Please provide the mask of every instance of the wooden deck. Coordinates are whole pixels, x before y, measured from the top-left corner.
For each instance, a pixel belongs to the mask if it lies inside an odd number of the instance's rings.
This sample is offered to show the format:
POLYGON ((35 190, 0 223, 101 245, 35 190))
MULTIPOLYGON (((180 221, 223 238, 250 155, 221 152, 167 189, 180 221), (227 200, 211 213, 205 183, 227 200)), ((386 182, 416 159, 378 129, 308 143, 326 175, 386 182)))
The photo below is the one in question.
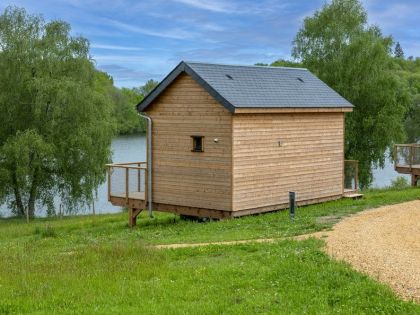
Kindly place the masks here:
POLYGON ((395 169, 398 173, 411 175, 412 179, 412 186, 417 186, 420 181, 420 144, 397 144, 394 148, 394 163, 395 169))
POLYGON ((420 164, 417 164, 413 165, 395 165, 395 168, 398 173, 420 175, 420 164))
POLYGON ((129 162, 131 163, 107 164, 108 172, 108 200, 115 206, 120 206, 128 208, 129 226, 131 227, 136 225, 136 218, 141 211, 147 207, 147 169, 146 162, 129 162))
MULTIPOLYGON (((114 205, 128 208, 129 227, 136 225, 136 219, 139 213, 148 206, 147 187, 147 168, 145 162, 132 162, 134 163, 116 164, 108 164, 108 200, 114 205)), ((153 209, 156 211, 167 212, 190 216, 214 218, 219 219, 230 218, 253 214, 280 210, 289 207, 288 202, 279 201, 269 206, 257 207, 250 207, 246 209, 234 211, 216 208, 207 208, 192 206, 184 206, 171 203, 165 203, 153 202, 153 209)), ((318 198, 303 198, 297 201, 298 206, 338 199, 343 197, 357 199, 364 195, 358 193, 358 162, 353 160, 345 160, 344 181, 346 183, 345 188, 342 192, 331 196, 325 196, 318 198)))
POLYGON ((127 196, 126 193, 116 194, 111 194, 111 197, 121 198, 125 198, 128 197, 129 199, 133 199, 145 201, 145 192, 131 191, 133 192, 129 192, 127 196))

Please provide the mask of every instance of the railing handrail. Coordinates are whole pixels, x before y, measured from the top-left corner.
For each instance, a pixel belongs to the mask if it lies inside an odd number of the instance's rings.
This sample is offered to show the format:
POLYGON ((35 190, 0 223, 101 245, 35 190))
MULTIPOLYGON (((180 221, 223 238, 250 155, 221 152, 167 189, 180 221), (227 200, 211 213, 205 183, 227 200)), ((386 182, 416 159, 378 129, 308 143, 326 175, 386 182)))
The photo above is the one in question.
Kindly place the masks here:
POLYGON ((147 200, 147 189, 148 185, 147 178, 148 170, 146 162, 127 162, 129 163, 124 163, 106 164, 108 172, 108 200, 110 201, 112 196, 119 196, 123 195, 127 206, 129 201, 130 195, 130 190, 132 185, 136 185, 134 192, 144 192, 145 200, 147 200), (121 184, 122 191, 118 192, 117 194, 113 193, 113 187, 112 180, 113 176, 119 177, 124 180, 121 184), (144 184, 145 190, 142 189, 142 181, 144 184), (115 172, 117 168, 121 172, 115 173, 115 172), (142 180, 144 177, 144 182, 142 180))
POLYGON ((420 144, 418 143, 413 143, 411 144, 396 144, 393 146, 398 147, 420 147, 420 144))
POLYGON ((142 164, 147 164, 147 162, 139 161, 141 162, 129 162, 119 163, 105 164, 108 165, 127 165, 142 164))
POLYGON ((394 167, 396 170, 397 166, 399 166, 403 165, 408 167, 411 168, 415 161, 415 154, 417 154, 416 150, 420 149, 420 144, 416 143, 412 143, 414 144, 395 144, 394 147, 394 167), (408 153, 404 164, 399 164, 399 153, 401 148, 405 148, 408 149, 407 153, 408 153))
POLYGON ((106 164, 107 167, 112 168, 118 168, 137 169, 147 169, 147 163, 145 162, 131 162, 127 163, 120 163, 106 164), (133 165, 137 165, 138 166, 133 166, 133 165))

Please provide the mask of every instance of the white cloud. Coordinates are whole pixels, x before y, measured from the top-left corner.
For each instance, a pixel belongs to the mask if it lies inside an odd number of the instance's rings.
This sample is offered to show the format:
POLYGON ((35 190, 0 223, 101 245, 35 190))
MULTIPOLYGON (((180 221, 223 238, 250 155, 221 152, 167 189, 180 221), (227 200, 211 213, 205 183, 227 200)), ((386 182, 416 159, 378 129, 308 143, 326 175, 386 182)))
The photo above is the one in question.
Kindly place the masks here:
POLYGON ((160 67, 164 67, 165 64, 169 56, 159 54, 149 55, 132 55, 110 54, 96 54, 92 53, 92 59, 99 65, 108 64, 130 65, 130 68, 137 68, 139 65, 143 65, 143 69, 150 68, 158 73, 162 72, 160 67))
POLYGON ((226 4, 226 2, 213 1, 203 0, 173 0, 176 2, 188 5, 197 8, 210 11, 216 12, 231 13, 235 11, 232 7, 226 4))
POLYGON ((196 34, 192 32, 186 31, 182 29, 177 28, 173 28, 166 30, 158 31, 160 30, 154 30, 128 24, 113 20, 107 19, 106 20, 107 23, 120 29, 121 30, 129 31, 130 32, 137 33, 150 36, 182 40, 186 39, 190 39, 196 36, 196 34))
POLYGON ((143 50, 143 48, 126 46, 113 45, 101 44, 91 44, 91 48, 102 49, 107 50, 111 50, 130 51, 138 51, 143 50))
POLYGON ((201 29, 209 31, 213 31, 217 32, 224 31, 225 29, 223 26, 215 24, 210 23, 206 23, 202 24, 198 23, 197 24, 196 26, 201 28, 201 29))

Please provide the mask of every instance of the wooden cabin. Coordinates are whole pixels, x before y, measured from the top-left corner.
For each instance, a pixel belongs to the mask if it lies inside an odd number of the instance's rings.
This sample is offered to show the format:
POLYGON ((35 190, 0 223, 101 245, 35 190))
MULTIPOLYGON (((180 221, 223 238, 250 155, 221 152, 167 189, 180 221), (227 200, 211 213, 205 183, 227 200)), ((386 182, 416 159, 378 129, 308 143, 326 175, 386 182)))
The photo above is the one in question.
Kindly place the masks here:
MULTIPOLYGON (((131 164, 109 165, 109 200, 115 205, 127 206, 130 210, 130 225, 135 224, 135 217, 149 202, 150 210, 213 218, 228 218, 276 210, 288 207, 290 191, 296 192, 298 206, 337 199, 348 193, 357 192, 357 174, 349 181, 345 181, 344 139, 345 113, 352 111, 353 106, 346 100, 306 69, 281 67, 239 66, 189 62, 181 62, 137 107, 138 111, 149 118, 149 148, 151 157, 149 166, 144 162, 136 162, 131 164)), ((349 161, 349 165, 357 168, 356 161, 349 161)))

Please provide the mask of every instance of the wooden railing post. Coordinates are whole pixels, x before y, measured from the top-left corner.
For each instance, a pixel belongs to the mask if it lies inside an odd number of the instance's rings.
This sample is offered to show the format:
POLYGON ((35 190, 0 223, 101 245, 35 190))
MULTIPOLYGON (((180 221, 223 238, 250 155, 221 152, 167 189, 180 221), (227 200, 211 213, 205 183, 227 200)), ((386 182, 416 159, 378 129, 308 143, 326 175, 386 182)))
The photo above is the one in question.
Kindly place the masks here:
POLYGON ((107 173, 108 179, 108 201, 111 201, 111 167, 109 166, 107 166, 107 171, 108 175, 107 173))
MULTIPOLYGON (((141 169, 138 169, 137 171, 138 175, 137 173, 138 176, 137 187, 138 188, 137 191, 140 192, 141 190, 141 169)), ((141 165, 139 162, 138 167, 142 166, 141 165)))
POLYGON ((125 177, 126 177, 125 184, 126 202, 128 205, 129 191, 129 168, 125 168, 125 177))
MULTIPOLYGON (((131 162, 129 163, 108 164, 106 165, 108 173, 107 175, 108 183, 108 200, 113 204, 117 204, 121 206, 132 207, 139 206, 136 200, 140 200, 147 203, 149 198, 148 194, 147 167, 145 162, 131 162), (114 184, 119 186, 114 187, 112 182, 113 176, 117 176, 117 180, 114 184), (113 173, 115 169, 123 171, 116 174, 113 173), (130 172, 133 171, 133 176, 130 180, 130 172), (142 178, 143 174, 145 177, 144 183, 142 178), (135 182, 130 183, 131 179, 135 182), (125 179, 121 178, 125 175, 125 179), (131 183, 133 187, 129 187, 131 183), (133 191, 129 192, 131 188, 133 191), (142 185, 144 185, 144 191, 142 185)), ((135 208, 140 211, 141 209, 135 208)))
POLYGON ((148 203, 148 179, 147 181, 148 175, 148 169, 146 169, 148 168, 144 169, 145 179, 144 183, 145 187, 144 196, 145 194, 145 205, 149 204, 148 203))
POLYGON ((396 170, 398 163, 398 152, 397 148, 398 148, 396 144, 394 144, 393 149, 394 165, 394 169, 396 170))
POLYGON ((412 145, 411 145, 407 148, 409 148, 410 166, 410 169, 412 169, 412 166, 414 161, 414 157, 413 150, 414 146, 412 145))
POLYGON ((355 163, 355 190, 358 191, 358 172, 359 168, 358 164, 359 164, 357 160, 355 163))

